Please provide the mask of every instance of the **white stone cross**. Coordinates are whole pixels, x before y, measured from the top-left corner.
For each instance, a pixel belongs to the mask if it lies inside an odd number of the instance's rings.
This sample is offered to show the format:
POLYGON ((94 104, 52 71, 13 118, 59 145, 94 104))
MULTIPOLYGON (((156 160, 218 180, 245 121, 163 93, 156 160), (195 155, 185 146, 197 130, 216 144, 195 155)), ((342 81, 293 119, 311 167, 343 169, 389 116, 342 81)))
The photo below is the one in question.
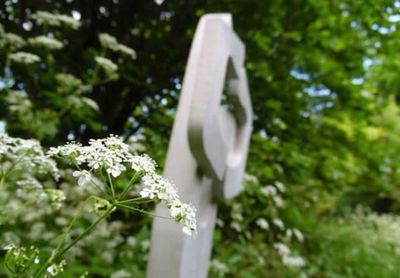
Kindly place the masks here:
MULTIPOLYGON (((213 202, 214 196, 229 198, 240 192, 252 127, 252 112, 246 74, 243 64, 245 53, 244 45, 232 29, 231 14, 207 14, 200 19, 192 44, 169 146, 164 175, 176 184, 182 199, 193 204, 197 209, 197 234, 191 237, 183 234, 180 227, 172 221, 155 217, 152 229, 150 253, 147 274, 147 278, 203 278, 207 276, 212 244, 212 239, 217 213, 217 205, 213 202), (233 110, 221 104, 224 88, 233 110)), ((157 206, 156 215, 168 216, 167 208, 157 206)))

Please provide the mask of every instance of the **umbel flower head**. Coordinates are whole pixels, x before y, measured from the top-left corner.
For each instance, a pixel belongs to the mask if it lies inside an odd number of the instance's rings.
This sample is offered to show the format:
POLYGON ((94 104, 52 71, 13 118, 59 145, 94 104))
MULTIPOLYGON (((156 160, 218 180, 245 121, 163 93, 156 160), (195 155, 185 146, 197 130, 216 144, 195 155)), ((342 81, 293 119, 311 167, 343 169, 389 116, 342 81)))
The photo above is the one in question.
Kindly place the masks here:
POLYGON ((11 61, 22 64, 33 64, 41 61, 40 57, 34 54, 26 52, 21 52, 23 51, 19 52, 18 52, 10 54, 8 57, 11 61))
POLYGON ((0 159, 10 162, 8 163, 3 163, 0 168, 2 173, 9 171, 11 166, 14 171, 19 170, 25 174, 31 173, 46 174, 50 173, 55 179, 59 179, 59 172, 56 163, 45 154, 39 142, 35 140, 18 138, 11 137, 4 133, 0 133, 0 159))
POLYGON ((77 183, 81 186, 88 184, 92 181, 92 175, 103 171, 108 175, 109 179, 117 178, 124 173, 133 173, 133 177, 141 177, 141 186, 138 192, 138 198, 149 199, 164 204, 169 208, 171 217, 177 222, 183 224, 183 232, 190 235, 196 230, 195 210, 193 206, 182 202, 179 196, 175 185, 155 172, 157 166, 154 160, 146 155, 135 155, 129 152, 129 146, 116 136, 112 136, 102 139, 91 139, 86 147, 78 143, 70 143, 66 145, 49 149, 48 155, 60 157, 65 157, 79 168, 79 171, 73 172, 73 176, 77 178, 77 183))
POLYGON ((29 44, 30 44, 37 47, 42 47, 51 50, 55 50, 60 49, 63 47, 63 43, 53 38, 47 36, 43 36, 42 34, 42 36, 38 36, 33 38, 31 38, 28 40, 29 44))

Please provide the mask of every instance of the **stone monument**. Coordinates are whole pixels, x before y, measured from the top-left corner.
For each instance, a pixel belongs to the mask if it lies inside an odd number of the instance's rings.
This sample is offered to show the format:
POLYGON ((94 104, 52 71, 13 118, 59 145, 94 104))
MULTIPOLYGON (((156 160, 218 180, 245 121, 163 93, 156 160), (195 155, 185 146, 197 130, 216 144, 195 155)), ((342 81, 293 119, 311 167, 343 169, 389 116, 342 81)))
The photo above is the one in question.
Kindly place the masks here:
MULTIPOLYGON (((214 197, 230 198, 240 193, 252 127, 252 111, 246 75, 243 65, 245 53, 244 45, 233 30, 231 14, 206 14, 200 19, 192 44, 169 146, 164 175, 176 184, 182 199, 193 204, 197 209, 197 234, 191 237, 183 234, 180 228, 175 222, 161 218, 155 218, 152 229, 150 253, 147 274, 147 278, 203 278, 207 276, 212 244, 212 239, 217 213, 217 206, 214 201, 214 197), (229 105, 222 102, 229 101, 229 105)), ((156 215, 169 216, 166 208, 159 206, 156 209, 156 215)))

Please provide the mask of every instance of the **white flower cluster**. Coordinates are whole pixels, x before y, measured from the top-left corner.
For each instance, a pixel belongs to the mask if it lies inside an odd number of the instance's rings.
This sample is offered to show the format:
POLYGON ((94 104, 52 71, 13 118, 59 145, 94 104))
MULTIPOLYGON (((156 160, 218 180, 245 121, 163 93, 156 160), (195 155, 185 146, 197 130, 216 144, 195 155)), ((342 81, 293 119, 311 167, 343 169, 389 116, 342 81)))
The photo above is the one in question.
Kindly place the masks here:
POLYGON ((288 246, 282 243, 275 243, 274 246, 278 253, 282 258, 282 263, 287 266, 294 267, 301 267, 305 266, 306 262, 305 261, 302 257, 294 255, 291 254, 291 251, 288 246))
POLYGON ((232 207, 231 214, 232 221, 230 225, 232 228, 238 232, 241 232, 242 230, 241 223, 243 222, 244 218, 242 213, 243 211, 242 207, 240 203, 234 203, 232 207))
POLYGON ((262 229, 265 230, 269 230, 269 224, 267 220, 263 218, 260 218, 256 220, 256 224, 262 229))
POLYGON ((160 201, 166 205, 170 210, 171 217, 172 217, 178 222, 183 222, 183 232, 190 235, 196 230, 195 208, 192 205, 186 204, 180 201, 175 185, 166 179, 158 175, 153 172, 149 172, 142 179, 143 187, 140 193, 142 197, 160 201))
POLYGON ((168 180, 155 173, 156 163, 151 158, 146 155, 134 155, 129 152, 129 146, 121 141, 120 137, 111 136, 103 139, 90 140, 88 146, 83 146, 77 143, 71 143, 60 147, 50 148, 48 155, 55 156, 66 157, 73 160, 76 165, 89 167, 87 169, 83 169, 79 171, 75 171, 73 175, 78 178, 78 184, 81 185, 85 184, 91 180, 91 173, 96 170, 103 169, 111 176, 116 178, 129 169, 144 174, 141 180, 142 186, 139 195, 144 198, 148 198, 162 203, 170 209, 171 216, 178 222, 183 224, 183 233, 192 234, 196 229, 195 209, 191 205, 181 202, 175 186, 168 180))
POLYGON ((45 276, 45 278, 55 277, 55 276, 64 271, 64 267, 66 264, 65 260, 62 260, 61 262, 57 264, 53 264, 51 265, 47 268, 47 272, 45 276))
POLYGON ((27 65, 36 63, 41 61, 40 57, 34 54, 26 52, 22 52, 22 51, 20 52, 16 52, 9 55, 8 58, 12 61, 16 62, 17 63, 25 64, 27 65))
POLYGON ((21 48, 26 44, 23 38, 13 33, 5 33, 1 34, 0 32, 1 37, 0 40, 0 46, 7 46, 15 50, 21 48))
POLYGON ((213 259, 210 263, 210 270, 214 271, 215 272, 219 275, 223 277, 230 272, 226 264, 216 259, 213 259))
POLYGON ((104 57, 96 56, 95 59, 96 63, 102 68, 103 68, 107 75, 113 75, 118 69, 118 65, 111 61, 111 60, 104 57))
POLYGON ((10 244, 2 248, 7 251, 5 258, 5 263, 8 269, 12 274, 13 277, 20 277, 20 275, 30 269, 32 265, 39 263, 39 253, 38 249, 33 246, 27 248, 23 246, 15 246, 14 244, 10 244))
POLYGON ((45 154, 39 142, 35 140, 31 140, 11 137, 4 133, 0 133, 0 158, 10 163, 2 163, 3 169, 0 170, 4 173, 10 170, 4 167, 12 168, 14 170, 22 170, 23 174, 29 174, 33 173, 44 174, 51 173, 55 179, 59 179, 59 172, 56 163, 45 154))
POLYGON ((125 45, 118 42, 116 38, 106 33, 102 33, 100 34, 99 35, 99 40, 101 45, 105 48, 107 48, 115 52, 118 52, 124 55, 126 55, 132 58, 132 59, 136 59, 136 52, 131 48, 125 45))
POLYGON ((60 49, 63 47, 63 43, 53 38, 52 38, 45 36, 41 35, 43 36, 39 36, 32 38, 28 39, 29 44, 36 47, 42 47, 51 50, 55 50, 60 49))
POLYGON ((55 27, 64 26, 75 30, 79 28, 81 24, 79 21, 70 16, 61 14, 54 14, 44 11, 38 11, 30 17, 35 20, 35 22, 39 25, 46 25, 55 27))
POLYGON ((280 229, 280 230, 284 230, 285 228, 285 226, 282 220, 278 218, 274 218, 276 219, 272 219, 274 220, 272 221, 274 225, 280 229))
POLYGON ((284 193, 286 191, 285 187, 282 182, 277 181, 273 184, 275 185, 268 185, 262 188, 261 191, 262 194, 271 198, 277 207, 282 207, 284 206, 284 202, 280 194, 280 193, 284 193))
POLYGON ((67 200, 66 199, 66 197, 63 191, 62 190, 52 189, 46 189, 45 191, 47 195, 50 200, 50 203, 53 208, 57 210, 61 208, 63 201, 67 200))
MULTIPOLYGON (((156 165, 154 161, 145 155, 132 155, 129 151, 129 146, 122 142, 120 138, 116 136, 112 136, 102 139, 91 139, 86 147, 78 143, 70 143, 66 145, 58 147, 53 147, 47 152, 51 156, 59 156, 71 158, 75 161, 77 165, 85 165, 90 168, 89 173, 100 168, 104 168, 107 173, 111 174, 114 178, 118 177, 122 173, 127 170, 126 164, 130 164, 130 166, 133 170, 147 172, 154 171, 156 165)), ((74 173, 75 176, 80 178, 83 176, 88 176, 86 172, 81 171, 81 174, 74 173)))

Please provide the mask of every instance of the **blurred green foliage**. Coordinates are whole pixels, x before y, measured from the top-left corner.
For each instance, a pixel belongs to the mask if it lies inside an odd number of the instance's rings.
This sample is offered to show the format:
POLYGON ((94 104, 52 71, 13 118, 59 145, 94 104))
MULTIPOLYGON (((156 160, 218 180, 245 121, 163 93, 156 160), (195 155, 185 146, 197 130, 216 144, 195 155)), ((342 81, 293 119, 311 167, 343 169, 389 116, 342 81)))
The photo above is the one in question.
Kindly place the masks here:
MULTIPOLYGON (((6 129, 11 135, 38 138, 47 146, 73 139, 84 142, 89 138, 114 133, 128 137, 139 132, 145 135, 148 152, 159 162, 164 159, 191 41, 199 16, 210 12, 232 12, 235 30, 247 46, 246 65, 254 111, 254 130, 247 170, 256 180, 247 183, 244 192, 235 200, 221 203, 220 217, 221 223, 216 232, 213 258, 226 265, 228 269, 212 268, 211 277, 398 277, 399 270, 398 259, 399 241, 386 241, 400 230, 390 229, 391 235, 385 233, 385 224, 399 222, 397 217, 388 218, 387 213, 398 214, 400 207, 399 180, 400 176, 399 95, 400 2, 383 0, 366 2, 361 0, 319 1, 315 0, 265 1, 166 1, 159 5, 151 1, 3 1, 0 17, 5 32, 18 34, 23 40, 48 33, 65 44, 62 50, 47 51, 27 44, 20 49, 38 55, 42 62, 24 66, 9 62, 7 57, 17 49, 1 43, 0 117, 6 124, 6 129), (83 25, 77 30, 60 27, 36 26, 30 16, 38 10, 75 15, 83 25), (98 41, 99 33, 108 33, 136 51, 137 59, 133 60, 103 48, 98 41), (292 268, 282 263, 281 257, 273 247, 275 242, 284 242, 305 260, 306 265, 300 269, 292 268), (110 79, 96 69, 95 56, 106 56, 118 66, 117 75, 110 79), (277 206, 277 200, 263 194, 263 188, 271 184, 275 189, 277 180, 287 189, 278 196, 284 200, 284 206, 277 206), (305 239, 303 243, 287 239, 286 231, 295 228, 303 232, 305 239), (266 218, 271 228, 266 231, 255 225, 258 218, 266 218), (369 213, 388 222, 368 225, 369 213), (369 212, 356 221, 353 216, 359 206, 369 212), (240 204, 242 220, 232 214, 234 204, 240 204), (286 229, 281 230, 271 223, 277 218, 283 220, 286 229)), ((143 274, 145 262, 141 254, 137 259, 143 274)), ((94 257, 92 264, 100 268, 101 262, 94 257)))

